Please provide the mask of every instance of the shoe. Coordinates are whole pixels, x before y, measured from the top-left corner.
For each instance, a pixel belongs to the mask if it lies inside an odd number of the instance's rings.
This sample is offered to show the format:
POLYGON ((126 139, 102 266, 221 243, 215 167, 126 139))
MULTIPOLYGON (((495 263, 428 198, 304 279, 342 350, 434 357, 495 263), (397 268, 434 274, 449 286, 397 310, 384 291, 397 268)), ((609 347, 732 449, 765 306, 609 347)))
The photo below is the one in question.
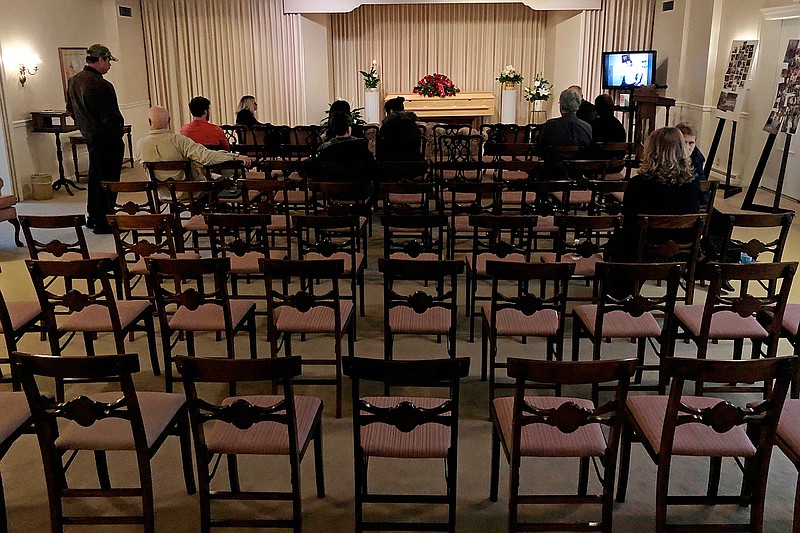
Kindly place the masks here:
POLYGON ((111 228, 108 224, 103 226, 98 226, 94 227, 93 232, 95 234, 111 234, 112 232, 111 228))
POLYGON ((723 292, 727 292, 728 293, 736 291, 729 281, 725 280, 726 281, 723 281, 720 287, 723 292))

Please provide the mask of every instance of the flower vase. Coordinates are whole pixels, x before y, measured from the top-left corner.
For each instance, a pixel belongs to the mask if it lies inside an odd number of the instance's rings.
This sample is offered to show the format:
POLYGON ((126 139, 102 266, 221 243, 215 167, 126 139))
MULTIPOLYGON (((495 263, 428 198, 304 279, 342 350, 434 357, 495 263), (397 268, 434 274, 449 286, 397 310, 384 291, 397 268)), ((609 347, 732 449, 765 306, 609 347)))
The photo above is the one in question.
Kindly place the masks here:
POLYGON ((365 89, 365 107, 364 111, 365 115, 365 121, 369 124, 376 124, 380 123, 380 92, 378 88, 365 89))
POLYGON ((544 111, 544 104, 545 100, 536 100, 533 102, 534 106, 534 110, 535 112, 539 112, 544 111))
POLYGON ((518 97, 517 84, 506 82, 503 86, 501 97, 501 117, 500 122, 506 124, 515 124, 517 117, 517 105, 518 97))

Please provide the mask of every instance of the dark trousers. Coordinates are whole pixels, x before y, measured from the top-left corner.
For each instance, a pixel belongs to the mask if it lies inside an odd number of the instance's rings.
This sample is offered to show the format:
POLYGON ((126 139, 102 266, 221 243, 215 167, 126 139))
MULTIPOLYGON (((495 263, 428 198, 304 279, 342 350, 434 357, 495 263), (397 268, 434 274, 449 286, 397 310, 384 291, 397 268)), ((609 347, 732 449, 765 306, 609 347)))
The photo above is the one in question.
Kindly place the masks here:
MULTIPOLYGON (((87 139, 87 145, 89 156, 88 189, 87 202, 88 220, 99 226, 107 225, 106 217, 109 202, 104 193, 101 186, 101 181, 120 181, 120 177, 124 150, 124 144, 121 136, 117 138, 104 136, 87 139)), ((114 197, 111 202, 115 201, 114 197)))

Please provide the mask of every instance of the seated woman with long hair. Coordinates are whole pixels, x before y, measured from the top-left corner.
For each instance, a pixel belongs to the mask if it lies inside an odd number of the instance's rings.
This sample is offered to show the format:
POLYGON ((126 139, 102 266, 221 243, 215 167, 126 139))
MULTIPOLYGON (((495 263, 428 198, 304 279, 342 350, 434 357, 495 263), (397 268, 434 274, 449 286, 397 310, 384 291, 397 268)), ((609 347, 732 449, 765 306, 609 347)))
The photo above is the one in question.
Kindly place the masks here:
POLYGON ((255 113, 257 112, 258 105, 254 96, 246 95, 241 98, 237 107, 236 120, 236 125, 251 126, 259 125, 261 124, 256 117, 255 113))
POLYGON ((655 130, 646 140, 638 174, 630 179, 623 200, 623 229, 621 238, 618 244, 619 260, 634 260, 638 243, 638 233, 637 220, 640 215, 673 215, 694 214, 699 212, 702 194, 694 176, 693 166, 686 150, 682 134, 676 127, 666 127, 655 130))

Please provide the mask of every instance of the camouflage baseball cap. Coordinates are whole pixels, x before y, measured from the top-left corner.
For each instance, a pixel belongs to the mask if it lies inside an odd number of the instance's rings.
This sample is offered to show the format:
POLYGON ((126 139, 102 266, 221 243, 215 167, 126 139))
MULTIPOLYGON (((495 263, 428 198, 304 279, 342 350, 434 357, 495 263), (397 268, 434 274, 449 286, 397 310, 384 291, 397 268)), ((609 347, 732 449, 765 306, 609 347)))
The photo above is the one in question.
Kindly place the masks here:
POLYGON ((110 50, 106 46, 99 44, 94 44, 86 49, 86 53, 88 57, 107 59, 111 61, 117 61, 117 59, 111 54, 110 50))

